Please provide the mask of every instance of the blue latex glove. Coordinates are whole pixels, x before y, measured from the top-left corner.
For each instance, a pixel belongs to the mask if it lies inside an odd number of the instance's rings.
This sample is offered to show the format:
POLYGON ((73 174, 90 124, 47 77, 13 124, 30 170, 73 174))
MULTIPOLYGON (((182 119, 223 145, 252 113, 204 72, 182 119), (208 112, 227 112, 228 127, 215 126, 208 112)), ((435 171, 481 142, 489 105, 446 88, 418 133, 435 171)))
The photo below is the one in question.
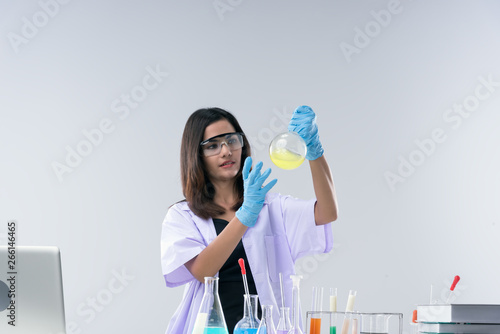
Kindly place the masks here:
POLYGON ((262 187, 263 183, 271 173, 271 169, 269 167, 264 173, 260 173, 263 163, 259 162, 254 169, 250 171, 252 164, 252 157, 247 157, 244 163, 242 173, 244 185, 244 197, 242 205, 236 212, 236 217, 246 226, 251 227, 255 225, 258 216, 263 206, 264 200, 267 193, 276 183, 277 179, 270 181, 266 186, 262 187))
POLYGON ((302 138, 303 138, 307 146, 307 150, 306 159, 311 160, 315 160, 323 155, 324 150, 319 140, 318 129, 316 122, 316 116, 314 112, 310 107, 306 106, 299 106, 294 112, 291 119, 288 127, 288 131, 292 132, 296 132, 302 138))

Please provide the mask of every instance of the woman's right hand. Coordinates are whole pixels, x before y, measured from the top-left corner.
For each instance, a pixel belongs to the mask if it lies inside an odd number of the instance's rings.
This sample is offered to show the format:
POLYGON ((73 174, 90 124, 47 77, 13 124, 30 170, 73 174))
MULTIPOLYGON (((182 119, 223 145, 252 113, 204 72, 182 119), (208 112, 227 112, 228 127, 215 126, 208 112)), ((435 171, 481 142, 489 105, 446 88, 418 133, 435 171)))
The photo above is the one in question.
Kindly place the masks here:
POLYGON ((244 185, 244 196, 243 203, 236 213, 236 216, 241 223, 249 227, 253 227, 262 208, 266 194, 277 182, 277 178, 270 181, 267 185, 263 187, 263 184, 271 172, 270 168, 261 174, 261 170, 263 163, 259 162, 254 169, 250 171, 252 164, 252 157, 247 157, 244 163, 242 173, 244 185))
POLYGON ((300 106, 294 111, 288 127, 288 131, 298 133, 304 140, 307 146, 306 160, 315 160, 322 156, 324 152, 324 150, 319 139, 318 128, 316 121, 316 115, 310 106, 300 106))

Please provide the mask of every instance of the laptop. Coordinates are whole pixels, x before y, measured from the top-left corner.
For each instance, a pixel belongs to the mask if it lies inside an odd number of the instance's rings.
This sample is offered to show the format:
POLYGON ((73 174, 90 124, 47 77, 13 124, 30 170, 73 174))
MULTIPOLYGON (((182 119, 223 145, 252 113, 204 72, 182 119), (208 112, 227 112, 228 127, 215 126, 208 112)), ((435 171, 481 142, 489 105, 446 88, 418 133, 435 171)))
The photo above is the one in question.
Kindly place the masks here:
POLYGON ((5 246, 0 246, 0 333, 5 334, 66 334, 63 291, 61 269, 60 252, 57 247, 25 246, 16 246, 14 254, 12 249, 5 246))

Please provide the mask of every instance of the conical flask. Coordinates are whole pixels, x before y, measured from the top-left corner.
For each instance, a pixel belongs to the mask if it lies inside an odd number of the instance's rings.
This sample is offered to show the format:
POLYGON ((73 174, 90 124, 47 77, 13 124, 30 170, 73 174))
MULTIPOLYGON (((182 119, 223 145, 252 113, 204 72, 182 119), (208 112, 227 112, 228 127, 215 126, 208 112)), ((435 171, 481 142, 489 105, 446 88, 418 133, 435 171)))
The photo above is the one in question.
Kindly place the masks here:
POLYGON ((272 305, 264 305, 263 307, 262 320, 260 323, 257 333, 258 334, 277 334, 272 317, 272 305))
POLYGON ((224 317, 218 292, 218 277, 205 277, 205 289, 201 304, 194 325, 192 334, 228 334, 227 326, 224 317))
POLYGON ((235 326, 233 334, 256 334, 260 324, 260 322, 257 316, 258 299, 258 295, 248 295, 244 295, 244 307, 243 312, 244 316, 235 326))
POLYGON ((277 328, 277 334, 287 334, 288 332, 291 328, 291 324, 289 314, 290 316, 290 308, 288 307, 281 307, 280 310, 280 317, 277 328))

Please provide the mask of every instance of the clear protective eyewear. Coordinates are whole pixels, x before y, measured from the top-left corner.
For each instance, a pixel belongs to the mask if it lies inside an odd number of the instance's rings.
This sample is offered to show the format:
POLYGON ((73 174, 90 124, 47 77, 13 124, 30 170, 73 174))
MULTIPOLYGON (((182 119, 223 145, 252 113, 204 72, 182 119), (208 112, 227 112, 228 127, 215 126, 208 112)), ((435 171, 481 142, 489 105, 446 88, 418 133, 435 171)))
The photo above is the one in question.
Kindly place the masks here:
POLYGON ((211 156, 216 155, 220 153, 222 149, 222 145, 225 144, 230 151, 241 149, 244 145, 243 138, 244 134, 240 132, 234 132, 232 133, 226 133, 215 136, 201 142, 200 145, 203 151, 204 156, 211 156))

